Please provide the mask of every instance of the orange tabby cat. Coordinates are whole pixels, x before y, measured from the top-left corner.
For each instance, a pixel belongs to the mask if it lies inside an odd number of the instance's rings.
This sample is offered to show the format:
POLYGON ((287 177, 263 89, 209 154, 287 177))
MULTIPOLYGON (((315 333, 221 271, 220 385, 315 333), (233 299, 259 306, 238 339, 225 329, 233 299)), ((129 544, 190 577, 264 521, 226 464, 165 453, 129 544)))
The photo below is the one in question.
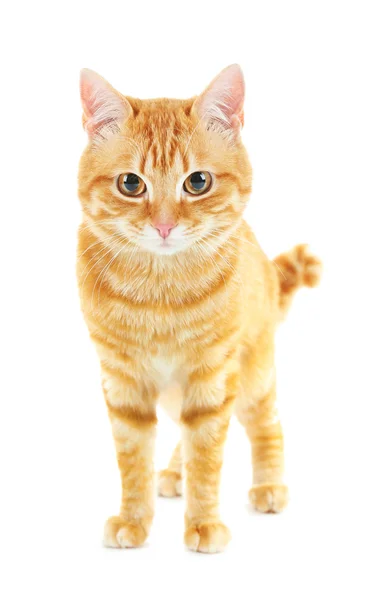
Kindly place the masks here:
POLYGON ((105 544, 114 547, 140 546, 148 535, 154 514, 154 473, 153 460, 158 401, 181 426, 182 438, 167 469, 159 474, 159 492, 166 496, 179 495, 184 471, 186 496, 185 543, 190 549, 205 552, 219 552, 229 543, 230 533, 219 517, 218 494, 224 441, 233 410, 245 428, 252 446, 253 474, 250 501, 261 512, 280 512, 287 504, 287 489, 283 482, 283 437, 275 406, 274 333, 295 292, 301 285, 314 286, 319 280, 320 262, 301 245, 271 262, 260 249, 252 231, 241 217, 251 192, 251 168, 239 134, 243 123, 244 81, 240 68, 236 64, 225 69, 200 96, 187 100, 141 100, 122 96, 93 71, 82 70, 81 83, 84 125, 90 140, 80 162, 79 192, 84 218, 79 231, 78 276, 83 313, 101 361, 103 388, 112 426, 122 483, 122 501, 119 515, 108 519, 104 533, 105 544))

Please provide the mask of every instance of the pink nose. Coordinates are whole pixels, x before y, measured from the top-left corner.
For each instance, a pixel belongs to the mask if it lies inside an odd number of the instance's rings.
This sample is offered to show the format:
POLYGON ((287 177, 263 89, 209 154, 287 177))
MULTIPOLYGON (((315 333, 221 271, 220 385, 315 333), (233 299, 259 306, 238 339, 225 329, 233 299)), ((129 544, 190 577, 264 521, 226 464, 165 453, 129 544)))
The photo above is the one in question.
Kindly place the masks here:
POLYGON ((169 235, 171 231, 175 226, 175 224, 173 223, 156 223, 158 224, 154 224, 154 226, 158 231, 160 235, 163 239, 166 239, 169 235))

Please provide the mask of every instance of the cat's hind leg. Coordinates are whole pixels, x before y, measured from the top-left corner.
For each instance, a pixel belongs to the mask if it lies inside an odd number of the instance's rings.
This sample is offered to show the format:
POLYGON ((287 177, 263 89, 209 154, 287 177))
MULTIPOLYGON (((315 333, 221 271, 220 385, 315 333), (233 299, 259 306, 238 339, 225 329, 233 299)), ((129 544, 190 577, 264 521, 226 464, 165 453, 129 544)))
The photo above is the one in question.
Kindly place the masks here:
POLYGON ((259 369, 250 380, 254 383, 251 388, 247 385, 237 407, 237 415, 240 421, 244 426, 251 444, 253 473, 253 484, 249 492, 249 498, 253 507, 260 512, 281 512, 288 503, 288 487, 283 483, 284 461, 283 434, 281 425, 275 405, 276 397, 275 370, 272 365, 269 369, 259 369))
POLYGON ((181 442, 179 442, 176 447, 167 468, 159 472, 158 477, 158 492, 160 496, 169 497, 173 497, 182 495, 182 455, 181 442))

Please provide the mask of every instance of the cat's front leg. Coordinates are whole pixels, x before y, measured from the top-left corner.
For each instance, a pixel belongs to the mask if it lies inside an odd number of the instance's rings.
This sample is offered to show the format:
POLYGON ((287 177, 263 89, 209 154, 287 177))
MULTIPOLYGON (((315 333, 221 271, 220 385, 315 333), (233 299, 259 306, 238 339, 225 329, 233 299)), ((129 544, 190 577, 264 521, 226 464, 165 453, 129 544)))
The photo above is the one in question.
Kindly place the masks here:
POLYGON ((215 372, 201 370, 199 375, 193 374, 193 379, 185 396, 181 420, 183 427, 183 455, 185 466, 186 483, 185 544, 191 550, 209 553, 220 552, 226 547, 231 537, 228 528, 221 522, 219 512, 219 490, 224 444, 235 398, 237 392, 238 378, 235 373, 215 372))
POLYGON ((154 508, 154 479, 153 458, 156 427, 155 393, 151 390, 147 393, 147 389, 137 385, 133 377, 128 379, 123 375, 120 379, 112 375, 110 377, 104 376, 103 386, 114 438, 122 486, 122 501, 119 515, 108 519, 105 525, 104 534, 104 544, 109 547, 125 548, 139 546, 143 544, 148 535, 153 518, 154 508))

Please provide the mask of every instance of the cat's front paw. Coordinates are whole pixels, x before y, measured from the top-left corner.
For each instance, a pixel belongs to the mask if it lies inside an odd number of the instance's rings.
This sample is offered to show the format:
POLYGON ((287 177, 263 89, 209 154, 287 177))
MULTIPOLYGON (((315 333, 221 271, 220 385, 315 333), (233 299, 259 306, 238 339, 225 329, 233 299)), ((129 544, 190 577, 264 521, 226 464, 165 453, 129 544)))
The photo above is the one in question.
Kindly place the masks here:
POLYGON ((287 506, 288 500, 288 487, 282 484, 268 483, 254 485, 249 492, 249 499, 253 507, 257 510, 264 513, 279 513, 287 506))
POLYGON ((161 471, 158 475, 158 492, 160 496, 169 497, 182 496, 182 478, 180 474, 176 472, 168 469, 161 471))
POLYGON ((215 553, 223 551, 231 539, 231 535, 229 530, 222 522, 216 521, 218 522, 202 523, 198 525, 191 525, 186 529, 184 538, 185 544, 190 550, 206 553, 215 553))
POLYGON ((128 521, 120 517, 115 516, 108 519, 105 525, 103 542, 106 547, 117 548, 129 548, 141 546, 147 538, 148 532, 147 526, 138 521, 128 521))

